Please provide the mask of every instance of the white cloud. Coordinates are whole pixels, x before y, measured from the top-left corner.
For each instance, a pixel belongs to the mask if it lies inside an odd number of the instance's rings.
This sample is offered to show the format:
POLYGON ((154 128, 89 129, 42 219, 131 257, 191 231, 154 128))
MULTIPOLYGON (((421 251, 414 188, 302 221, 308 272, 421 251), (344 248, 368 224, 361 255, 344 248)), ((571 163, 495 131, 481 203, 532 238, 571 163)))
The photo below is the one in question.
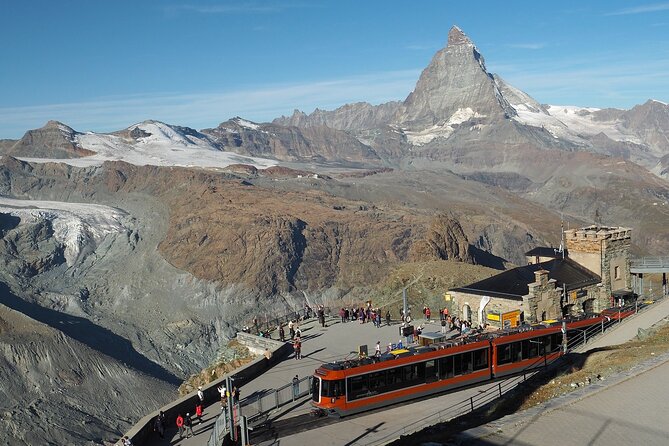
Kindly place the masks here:
POLYGON ((171 93, 100 98, 94 101, 0 108, 0 138, 19 138, 25 130, 42 126, 46 121, 53 119, 61 121, 80 131, 110 131, 124 128, 134 123, 148 119, 154 119, 170 123, 198 128, 211 127, 236 115, 258 122, 269 121, 283 114, 290 114, 296 108, 309 112, 316 108, 331 109, 350 102, 364 101, 376 104, 393 100, 402 100, 412 90, 421 70, 406 70, 355 76, 346 78, 298 84, 268 85, 231 92, 171 93))
POLYGON ((637 6, 635 7, 625 8, 605 14, 611 16, 616 15, 627 15, 647 13, 653 12, 664 11, 669 10, 669 3, 658 3, 656 4, 650 4, 637 6))

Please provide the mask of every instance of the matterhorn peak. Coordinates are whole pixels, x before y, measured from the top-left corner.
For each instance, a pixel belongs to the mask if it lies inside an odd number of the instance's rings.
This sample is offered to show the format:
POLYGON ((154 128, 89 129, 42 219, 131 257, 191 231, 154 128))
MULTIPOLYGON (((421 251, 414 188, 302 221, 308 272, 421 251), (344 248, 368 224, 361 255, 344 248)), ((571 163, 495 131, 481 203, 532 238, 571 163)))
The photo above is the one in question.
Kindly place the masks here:
POLYGON ((469 38, 456 24, 450 30, 448 36, 448 46, 461 45, 472 45, 473 47, 473 42, 469 38))
POLYGON ((453 26, 449 32, 447 46, 436 53, 428 66, 423 70, 414 90, 404 102, 404 109, 397 120, 404 128, 419 131, 436 126, 443 126, 450 122, 462 122, 463 115, 480 122, 481 118, 492 120, 512 116, 516 113, 503 96, 495 82, 493 75, 487 72, 483 58, 474 44, 459 27, 453 26))

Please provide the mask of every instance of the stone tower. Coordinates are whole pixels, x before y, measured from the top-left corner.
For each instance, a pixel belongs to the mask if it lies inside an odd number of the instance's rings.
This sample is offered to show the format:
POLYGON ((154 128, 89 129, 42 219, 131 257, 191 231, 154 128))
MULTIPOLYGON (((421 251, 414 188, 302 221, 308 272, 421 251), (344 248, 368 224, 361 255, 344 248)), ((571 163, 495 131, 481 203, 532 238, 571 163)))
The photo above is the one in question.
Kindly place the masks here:
POLYGON ((610 300, 611 292, 615 290, 629 290, 631 286, 630 261, 631 229, 619 227, 605 227, 596 225, 578 229, 565 230, 565 237, 569 258, 600 276, 602 281, 602 295, 598 297, 599 308, 605 308, 611 305, 610 300))

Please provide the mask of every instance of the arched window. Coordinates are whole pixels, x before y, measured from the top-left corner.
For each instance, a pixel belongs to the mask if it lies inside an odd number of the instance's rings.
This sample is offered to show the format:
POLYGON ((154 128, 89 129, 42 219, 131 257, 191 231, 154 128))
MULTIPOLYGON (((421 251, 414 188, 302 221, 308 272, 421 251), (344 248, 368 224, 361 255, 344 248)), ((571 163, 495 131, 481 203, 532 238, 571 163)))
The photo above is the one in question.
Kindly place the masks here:
POLYGON ((463 320, 465 320, 469 322, 471 322, 471 308, 468 303, 463 306, 463 320))

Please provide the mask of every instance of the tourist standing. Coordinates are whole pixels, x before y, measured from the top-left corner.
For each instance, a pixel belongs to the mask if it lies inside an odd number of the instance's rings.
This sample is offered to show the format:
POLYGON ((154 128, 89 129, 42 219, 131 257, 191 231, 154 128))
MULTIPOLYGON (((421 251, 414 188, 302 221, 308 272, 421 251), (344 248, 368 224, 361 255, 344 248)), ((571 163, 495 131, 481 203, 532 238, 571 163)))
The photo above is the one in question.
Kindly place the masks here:
POLYGON ((183 414, 178 414, 177 418, 176 419, 176 424, 178 429, 179 437, 181 440, 183 438, 184 430, 185 432, 184 423, 185 421, 183 416, 181 415, 183 414))
POLYGON ((293 399, 297 399, 299 396, 299 379, 298 375, 295 375, 295 376, 292 380, 293 395, 293 399))

